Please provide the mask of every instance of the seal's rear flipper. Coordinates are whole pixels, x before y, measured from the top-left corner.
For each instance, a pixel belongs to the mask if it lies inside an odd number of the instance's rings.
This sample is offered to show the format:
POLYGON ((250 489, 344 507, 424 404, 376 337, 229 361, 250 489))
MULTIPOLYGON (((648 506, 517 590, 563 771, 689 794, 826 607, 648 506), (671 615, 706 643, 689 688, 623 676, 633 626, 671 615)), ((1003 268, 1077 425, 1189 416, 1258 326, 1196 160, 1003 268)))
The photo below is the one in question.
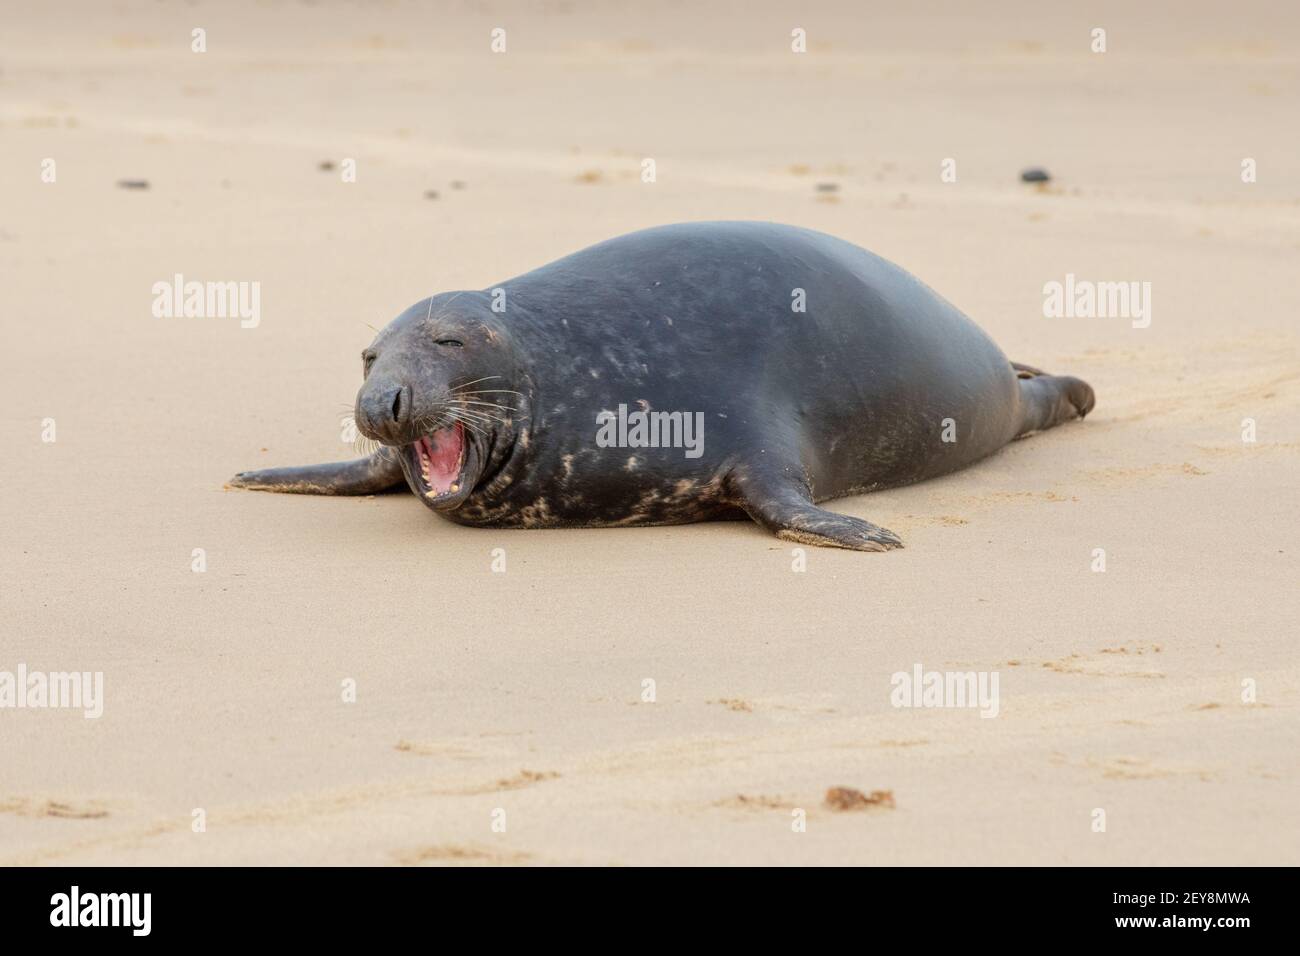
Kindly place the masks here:
POLYGON ((891 531, 854 517, 839 514, 817 507, 805 487, 788 479, 762 476, 746 471, 742 468, 732 475, 732 483, 741 505, 753 520, 782 539, 815 546, 836 547, 862 551, 883 551, 903 546, 901 539, 891 531))
POLYGON ((1054 376, 1029 367, 1012 363, 1018 374, 1022 420, 1015 437, 1019 438, 1075 418, 1084 418, 1095 406, 1095 395, 1092 388, 1085 381, 1069 376, 1054 376), (1024 372, 1033 372, 1032 376, 1026 378, 1024 372))
POLYGON ((366 458, 349 461, 306 466, 274 468, 240 473, 229 481, 229 486, 246 489, 288 493, 330 495, 363 495, 374 494, 407 486, 396 452, 383 449, 366 458))

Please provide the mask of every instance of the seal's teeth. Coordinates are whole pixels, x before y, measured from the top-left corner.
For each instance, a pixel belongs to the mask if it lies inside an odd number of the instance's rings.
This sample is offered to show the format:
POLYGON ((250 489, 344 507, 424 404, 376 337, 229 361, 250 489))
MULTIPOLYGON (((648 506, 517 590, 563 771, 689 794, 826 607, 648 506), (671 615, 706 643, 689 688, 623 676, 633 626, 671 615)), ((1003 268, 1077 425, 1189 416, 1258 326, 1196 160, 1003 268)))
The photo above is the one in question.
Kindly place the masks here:
POLYGON ((459 491, 459 485, 455 483, 450 486, 450 491, 454 493, 459 491))
POLYGON ((436 489, 431 489, 425 493, 425 497, 430 498, 434 498, 438 497, 438 493, 436 489))

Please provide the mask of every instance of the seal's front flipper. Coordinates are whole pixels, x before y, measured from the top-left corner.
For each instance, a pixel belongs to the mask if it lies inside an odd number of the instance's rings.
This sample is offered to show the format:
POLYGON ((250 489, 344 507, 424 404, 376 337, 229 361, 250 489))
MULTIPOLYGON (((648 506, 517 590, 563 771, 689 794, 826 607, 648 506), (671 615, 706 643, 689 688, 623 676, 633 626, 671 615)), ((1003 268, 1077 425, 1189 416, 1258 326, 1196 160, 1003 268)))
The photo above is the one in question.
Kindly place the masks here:
POLYGON ((901 539, 891 531, 854 517, 839 514, 817 507, 804 484, 786 479, 767 479, 742 473, 733 476, 733 485, 743 508, 756 522, 782 539, 815 546, 834 547, 863 551, 883 551, 904 546, 901 539))
POLYGON ((304 466, 275 468, 239 473, 227 483, 232 487, 286 493, 329 495, 364 495, 380 493, 406 484, 396 450, 382 449, 368 457, 351 461, 304 466))

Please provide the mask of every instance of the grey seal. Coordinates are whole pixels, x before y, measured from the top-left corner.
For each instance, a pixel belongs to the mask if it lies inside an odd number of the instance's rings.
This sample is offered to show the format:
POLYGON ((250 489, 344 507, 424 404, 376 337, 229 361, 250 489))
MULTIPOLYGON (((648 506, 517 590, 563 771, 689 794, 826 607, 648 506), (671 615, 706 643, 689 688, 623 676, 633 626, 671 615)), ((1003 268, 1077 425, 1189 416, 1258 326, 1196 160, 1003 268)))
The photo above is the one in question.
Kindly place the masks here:
POLYGON ((363 380, 354 405, 357 428, 378 446, 372 454, 355 461, 239 473, 229 484, 257 490, 338 495, 372 494, 406 485, 428 508, 460 524, 502 528, 602 527, 673 524, 747 516, 785 540, 868 551, 900 547, 899 536, 868 521, 819 508, 818 502, 917 482, 967 467, 1016 439, 1087 414, 1094 407, 1094 391, 1083 381, 1011 362, 975 323, 907 271, 857 246, 808 229, 763 222, 699 222, 657 227, 611 239, 484 290, 443 293, 417 303, 390 322, 363 353, 363 380))

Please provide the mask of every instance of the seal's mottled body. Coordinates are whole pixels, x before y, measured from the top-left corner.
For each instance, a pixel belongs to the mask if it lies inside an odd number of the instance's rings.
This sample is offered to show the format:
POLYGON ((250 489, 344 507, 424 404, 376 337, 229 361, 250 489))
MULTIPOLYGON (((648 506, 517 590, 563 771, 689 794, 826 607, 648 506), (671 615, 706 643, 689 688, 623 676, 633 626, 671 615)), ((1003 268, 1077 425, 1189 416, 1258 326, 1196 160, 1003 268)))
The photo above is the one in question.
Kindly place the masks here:
MULTIPOLYGON (((857 246, 810 230, 767 223, 723 222, 665 226, 610 240, 478 293, 448 293, 412 308, 381 334, 373 349, 401 349, 405 368, 384 381, 367 417, 367 386, 358 398, 358 422, 378 440, 403 447, 419 436, 399 428, 401 387, 440 394, 443 408, 456 408, 458 374, 487 377, 509 397, 472 451, 482 460, 455 501, 434 495, 431 506, 460 523, 511 527, 602 526, 680 523, 747 514, 784 538, 874 551, 900 543, 885 529, 817 508, 813 502, 914 482, 965 467, 1020 436, 1091 410, 1092 390, 1076 379, 1050 376, 1011 363, 975 323, 907 272, 857 246), (704 432, 695 458, 680 447, 600 447, 598 415, 621 406, 633 411, 700 414, 704 432), (450 330, 485 355, 478 364, 438 354, 412 365, 408 352, 450 330), (395 413, 384 411, 392 386, 399 389, 395 413)), ((275 488, 311 469, 281 469, 238 477, 236 484, 275 488)), ((419 457, 403 454, 398 458, 415 491, 419 457)))

